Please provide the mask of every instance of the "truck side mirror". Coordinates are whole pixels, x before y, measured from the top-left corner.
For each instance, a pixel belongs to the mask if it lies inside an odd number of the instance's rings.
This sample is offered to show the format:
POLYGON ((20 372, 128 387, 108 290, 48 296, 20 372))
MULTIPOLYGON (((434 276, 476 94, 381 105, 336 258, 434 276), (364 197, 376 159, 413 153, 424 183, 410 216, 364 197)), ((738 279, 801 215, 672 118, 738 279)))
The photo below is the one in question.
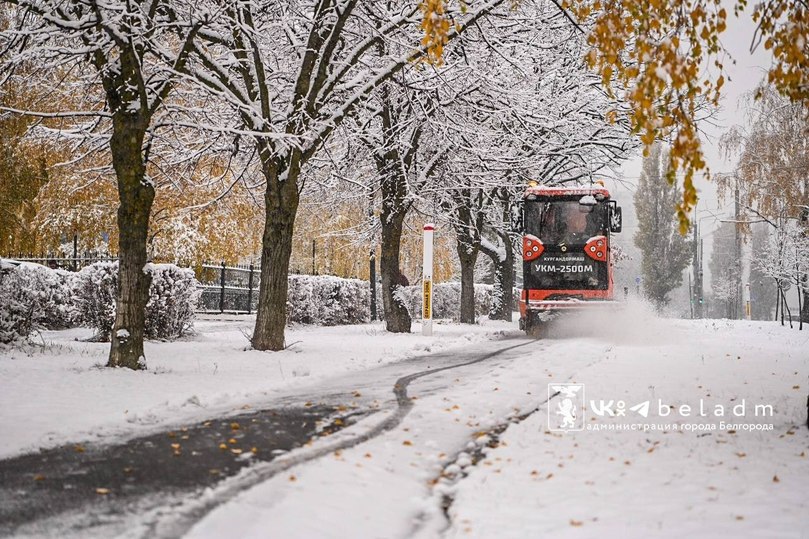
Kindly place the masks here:
POLYGON ((622 211, 621 207, 615 205, 611 208, 610 217, 610 231, 613 233, 620 233, 622 229, 622 211))

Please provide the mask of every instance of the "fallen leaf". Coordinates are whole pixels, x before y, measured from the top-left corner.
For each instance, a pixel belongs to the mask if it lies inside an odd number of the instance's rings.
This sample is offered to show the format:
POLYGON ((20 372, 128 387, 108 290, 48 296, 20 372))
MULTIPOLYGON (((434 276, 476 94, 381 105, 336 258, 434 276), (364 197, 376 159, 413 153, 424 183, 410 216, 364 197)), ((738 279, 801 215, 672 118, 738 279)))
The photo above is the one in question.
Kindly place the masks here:
POLYGON ((238 441, 234 438, 232 438, 228 440, 228 443, 232 444, 236 444, 237 442, 238 441))
POLYGON ((180 449, 180 444, 178 443, 173 443, 172 442, 171 447, 176 450, 180 449))
POLYGON ((220 442, 219 447, 222 450, 226 450, 227 448, 227 444, 223 443, 221 443, 220 442))
POLYGON ((355 397, 361 397, 361 393, 360 392, 355 390, 352 394, 355 397))
POLYGON ((408 440, 404 440, 406 441, 403 441, 403 445, 407 446, 411 446, 413 445, 411 441, 408 440))
POLYGON ((296 476, 294 474, 289 476, 289 481, 293 482, 297 480, 296 476))
POLYGON ((250 453, 257 454, 258 450, 258 448, 256 447, 252 447, 250 451, 252 452, 250 453))
POLYGON ((218 469, 210 469, 209 472, 212 475, 220 475, 221 473, 222 472, 218 469))
POLYGON ((110 493, 110 490, 107 488, 96 488, 95 490, 97 494, 102 495, 106 495, 110 493))
POLYGON ((36 481, 41 481, 45 480, 45 476, 41 474, 36 474, 33 479, 36 481))
POLYGON ((539 474, 540 473, 536 470, 532 470, 530 474, 532 476, 538 476, 539 474))
POLYGON ((746 453, 744 452, 737 452, 736 454, 739 458, 743 458, 746 457, 746 453))
POLYGON ((339 418, 338 418, 333 421, 333 424, 339 426, 343 425, 343 420, 339 418))
POLYGON ((740 515, 738 515, 734 518, 738 521, 744 520, 744 516, 740 515))
POLYGON ((800 387, 799 385, 798 385, 796 385, 791 388, 796 390, 801 388, 800 387))
POLYGON ((239 423, 235 422, 232 422, 230 425, 231 430, 233 430, 235 431, 240 429, 240 427, 239 423))
POLYGON ((584 522, 571 519, 570 521, 570 525, 575 527, 579 527, 583 525, 583 523, 584 522))
POLYGON ((772 480, 775 484, 776 483, 780 482, 780 480, 777 475, 774 475, 772 480))
POLYGON ((369 453, 365 453, 364 458, 368 459, 372 458, 372 455, 369 453))
POLYGON ((85 452, 85 448, 84 446, 80 444, 76 444, 74 447, 74 451, 80 453, 81 453, 85 452))
POLYGON ((242 449, 238 448, 231 448, 230 452, 231 451, 234 454, 239 455, 243 453, 242 449))

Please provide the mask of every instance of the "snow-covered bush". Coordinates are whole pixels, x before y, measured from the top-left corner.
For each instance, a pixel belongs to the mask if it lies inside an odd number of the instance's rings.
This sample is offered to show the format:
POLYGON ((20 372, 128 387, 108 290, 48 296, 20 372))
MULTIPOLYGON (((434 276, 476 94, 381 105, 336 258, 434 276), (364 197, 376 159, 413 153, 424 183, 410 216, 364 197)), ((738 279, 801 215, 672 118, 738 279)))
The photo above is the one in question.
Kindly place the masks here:
MULTIPOLYGON (((433 319, 451 319, 456 321, 460 319, 460 301, 461 285, 458 281, 434 284, 433 289, 433 319)), ((416 319, 421 317, 422 299, 422 286, 410 286, 401 289, 399 293, 401 297, 407 298, 406 305, 412 318, 416 319)), ((488 314, 492 297, 493 285, 475 284, 475 313, 477 317, 488 314)))
POLYGON ((78 321, 81 324, 96 329, 96 339, 105 341, 109 340, 115 317, 115 301, 118 282, 118 262, 98 262, 80 269, 73 282, 74 294, 73 300, 76 308, 78 321))
POLYGON ((356 279, 347 279, 327 276, 289 275, 289 282, 287 310, 288 322, 325 325, 355 324, 369 321, 370 317, 369 303, 370 299, 368 282, 356 279))
POLYGON ((149 291, 149 298, 146 308, 145 337, 152 339, 172 339, 180 336, 192 327, 196 308, 200 294, 197 281, 193 270, 176 266, 172 264, 149 264, 146 269, 151 275, 152 279, 149 291))
MULTIPOLYGON (((179 337, 193 325, 194 312, 199 298, 198 285, 192 270, 169 264, 149 264, 146 268, 152 278, 146 310, 145 337, 151 339, 171 339, 179 337)), ((109 340, 115 319, 115 300, 118 284, 118 262, 99 262, 83 268, 78 274, 74 286, 74 300, 81 323, 96 330, 98 339, 109 340)))
POLYGON ((65 272, 56 271, 41 265, 24 263, 14 267, 6 266, 4 273, 0 275, 0 342, 7 343, 28 337, 31 332, 40 329, 62 329, 71 325, 73 317, 70 288, 68 283, 69 277, 65 272))

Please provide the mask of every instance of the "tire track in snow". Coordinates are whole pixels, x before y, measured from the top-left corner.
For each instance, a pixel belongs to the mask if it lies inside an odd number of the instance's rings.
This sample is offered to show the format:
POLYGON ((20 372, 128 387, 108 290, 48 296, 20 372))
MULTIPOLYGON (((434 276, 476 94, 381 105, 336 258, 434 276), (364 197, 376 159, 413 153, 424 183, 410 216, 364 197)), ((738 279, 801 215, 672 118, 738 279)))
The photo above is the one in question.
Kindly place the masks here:
POLYGON ((353 437, 309 450, 300 449, 269 462, 256 465, 235 476, 224 481, 212 491, 193 501, 181 501, 172 505, 152 511, 147 519, 146 530, 139 536, 146 537, 174 538, 183 536, 208 513, 250 488, 268 480, 278 474, 296 466, 304 464, 331 454, 336 451, 349 449, 366 442, 396 428, 409 413, 414 405, 407 391, 410 384, 419 379, 446 371, 480 363, 514 349, 536 343, 536 340, 532 339, 520 343, 484 353, 473 359, 441 367, 421 371, 399 377, 394 384, 393 389, 397 404, 395 411, 388 417, 368 430, 353 437))
MULTIPOLYGON (((484 435, 497 442, 494 446, 487 444, 477 446, 471 452, 472 462, 470 466, 462 468, 452 485, 455 486, 468 476, 469 472, 489 456, 483 451, 486 446, 496 449, 499 445, 499 439, 511 426, 519 424, 526 420, 538 411, 543 410, 546 405, 561 393, 557 391, 537 404, 534 408, 522 414, 511 416, 505 421, 485 431, 484 435)), ((440 504, 442 512, 446 520, 446 525, 439 531, 443 537, 452 527, 452 519, 449 511, 455 499, 452 495, 444 493, 440 497, 440 504)), ((604 356, 585 365, 579 371, 571 373, 564 381, 569 382, 575 379, 578 373, 612 357, 613 345, 605 350, 604 356)), ((411 537, 416 536, 423 528, 426 522, 420 520, 418 525, 407 535, 411 537)), ((458 462, 460 455, 467 451, 459 451, 452 460, 447 462, 443 469, 444 470, 458 462)), ((436 485, 446 472, 442 471, 436 479, 436 485)), ((433 495, 438 496, 434 486, 433 495)))

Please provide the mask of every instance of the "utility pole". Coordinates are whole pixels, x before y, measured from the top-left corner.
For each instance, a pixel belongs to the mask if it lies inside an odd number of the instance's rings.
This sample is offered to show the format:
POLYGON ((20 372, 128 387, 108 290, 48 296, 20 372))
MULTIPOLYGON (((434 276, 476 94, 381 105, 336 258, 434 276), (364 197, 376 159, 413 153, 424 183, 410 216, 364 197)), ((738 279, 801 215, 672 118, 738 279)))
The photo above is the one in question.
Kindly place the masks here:
POLYGON ((370 316, 372 321, 378 320, 377 311, 376 282, 376 261, 373 228, 374 230, 374 193, 372 187, 373 183, 369 183, 368 204, 368 210, 367 215, 368 219, 369 249, 369 279, 370 301, 370 316))
POLYGON ((739 182, 738 177, 735 178, 734 199, 735 240, 735 259, 734 263, 735 269, 735 291, 733 305, 733 319, 742 319, 741 313, 742 297, 742 241, 741 226, 742 217, 739 190, 739 182))
POLYGON ((692 259, 693 289, 691 285, 691 273, 689 276, 689 288, 691 295, 691 312, 692 318, 701 318, 699 300, 700 298, 698 285, 699 281, 698 277, 699 271, 699 222, 695 216, 693 230, 694 230, 692 259))

